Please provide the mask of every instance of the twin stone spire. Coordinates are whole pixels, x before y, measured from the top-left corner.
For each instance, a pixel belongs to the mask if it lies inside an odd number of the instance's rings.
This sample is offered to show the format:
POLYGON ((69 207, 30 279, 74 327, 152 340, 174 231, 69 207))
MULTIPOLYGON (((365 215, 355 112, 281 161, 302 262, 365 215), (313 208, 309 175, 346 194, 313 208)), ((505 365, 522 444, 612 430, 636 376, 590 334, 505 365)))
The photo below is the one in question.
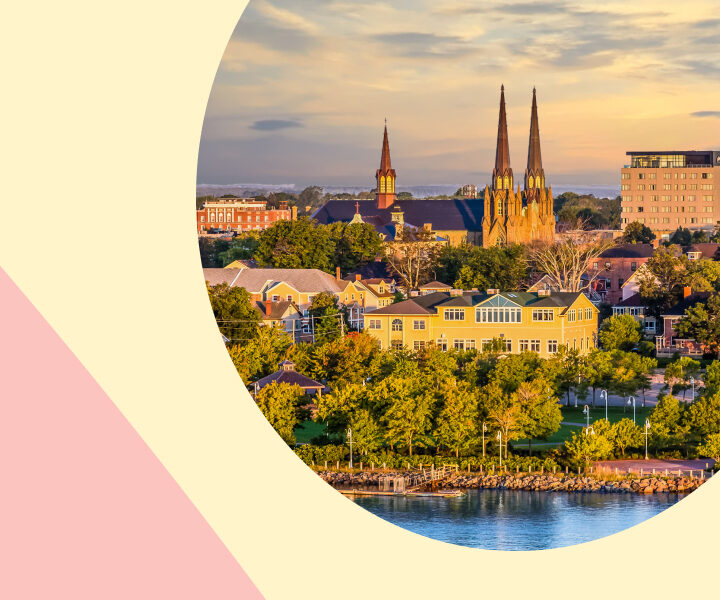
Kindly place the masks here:
MULTIPOLYGON (((512 190, 514 182, 512 169, 510 165, 510 157, 507 127, 507 118, 505 102, 504 86, 501 86, 501 91, 496 154, 495 165, 492 177, 492 191, 507 190, 512 190)), ((535 87, 533 90, 527 166, 525 173, 525 189, 529 195, 537 195, 537 190, 544 188, 545 179, 541 156, 539 126, 536 93, 535 87)))

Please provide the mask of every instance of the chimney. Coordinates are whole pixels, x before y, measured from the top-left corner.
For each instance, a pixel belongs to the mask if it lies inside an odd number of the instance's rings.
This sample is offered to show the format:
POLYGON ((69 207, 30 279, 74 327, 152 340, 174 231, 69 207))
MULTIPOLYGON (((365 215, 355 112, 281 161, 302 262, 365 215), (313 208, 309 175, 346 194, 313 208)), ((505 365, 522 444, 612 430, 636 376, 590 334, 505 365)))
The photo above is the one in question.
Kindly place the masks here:
POLYGON ((486 291, 487 295, 496 295, 500 293, 498 289, 497 289, 491 288, 493 289, 487 289, 486 291))
POLYGON ((361 281, 362 279, 362 278, 361 274, 357 273, 359 274, 355 274, 355 281, 361 281))
POLYGON ((291 211, 291 220, 296 221, 297 221, 298 215, 298 213, 297 206, 292 206, 291 211))
POLYGON ((538 297, 547 297, 551 295, 551 290, 547 288, 543 289, 539 289, 537 293, 538 293, 538 297))
POLYGON ((266 299, 265 304, 265 310, 266 316, 268 316, 269 317, 271 313, 271 304, 272 304, 270 299, 266 299))
POLYGON ((692 288, 689 286, 685 286, 683 289, 683 298, 685 298, 689 297, 692 293, 692 288))
POLYGON ((336 280, 340 281, 341 279, 341 271, 339 266, 336 266, 336 276, 335 274, 336 280))

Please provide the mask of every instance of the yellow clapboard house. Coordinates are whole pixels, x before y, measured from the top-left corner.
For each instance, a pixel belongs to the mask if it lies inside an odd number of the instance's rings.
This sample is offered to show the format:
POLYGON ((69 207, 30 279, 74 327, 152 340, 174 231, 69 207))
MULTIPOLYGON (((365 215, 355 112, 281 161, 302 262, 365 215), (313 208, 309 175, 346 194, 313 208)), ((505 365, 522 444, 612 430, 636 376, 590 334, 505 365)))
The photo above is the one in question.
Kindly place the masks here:
POLYGON ((438 292, 416 297, 365 313, 365 331, 377 339, 383 349, 405 347, 416 351, 432 344, 441 349, 481 350, 495 339, 502 339, 508 353, 532 351, 543 357, 550 357, 563 345, 585 354, 597 345, 598 310, 583 293, 555 292, 496 292, 490 289, 487 293, 467 292, 456 296, 438 292))

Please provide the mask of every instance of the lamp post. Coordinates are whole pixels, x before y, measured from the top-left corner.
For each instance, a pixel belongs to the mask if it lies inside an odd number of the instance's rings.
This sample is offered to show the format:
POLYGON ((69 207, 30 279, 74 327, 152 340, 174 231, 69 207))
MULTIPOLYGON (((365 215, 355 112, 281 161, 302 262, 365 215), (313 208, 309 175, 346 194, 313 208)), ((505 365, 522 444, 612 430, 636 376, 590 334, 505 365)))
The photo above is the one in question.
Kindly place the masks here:
POLYGON ((601 400, 604 396, 605 404, 605 419, 608 420, 608 394, 606 389, 601 389, 600 394, 601 400))
POLYGON ((645 429, 644 434, 646 439, 645 440, 645 460, 649 460, 648 453, 648 440, 649 430, 651 426, 651 425, 648 419, 646 419, 644 429, 645 429))
POLYGON ((635 411, 636 403, 636 399, 634 396, 630 396, 627 401, 627 405, 628 405, 632 404, 633 408, 633 422, 635 425, 636 419, 636 409, 635 411))
MULTIPOLYGON (((576 390, 574 403, 574 407, 576 408, 578 407, 577 398, 577 388, 576 390)), ((580 385, 580 373, 578 373, 578 389, 580 385)))
POLYGON ((502 467, 502 434, 500 430, 499 429, 496 438, 499 442, 499 449, 500 467, 502 467))
POLYGON ((352 436, 352 432, 351 428, 348 428, 347 433, 347 438, 349 445, 350 451, 350 455, 349 468, 352 469, 353 467, 353 463, 352 442, 353 444, 352 436))
POLYGON ((586 427, 590 428, 590 410, 588 405, 585 405, 582 413, 586 415, 586 427))
POLYGON ((691 376, 690 380, 692 387, 692 392, 691 403, 694 403, 695 395, 695 378, 691 376))
POLYGON ((484 459, 486 455, 485 434, 487 431, 487 427, 486 422, 482 422, 482 447, 483 457, 484 459))

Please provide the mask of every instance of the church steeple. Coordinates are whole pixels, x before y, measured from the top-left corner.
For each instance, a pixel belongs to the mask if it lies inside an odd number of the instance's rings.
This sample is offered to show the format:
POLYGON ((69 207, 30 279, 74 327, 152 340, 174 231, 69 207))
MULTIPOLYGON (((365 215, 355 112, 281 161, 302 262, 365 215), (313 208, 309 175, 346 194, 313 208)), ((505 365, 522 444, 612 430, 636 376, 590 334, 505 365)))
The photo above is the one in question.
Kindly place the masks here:
POLYGON ((396 171, 392 169, 387 128, 387 119, 385 125, 380 167, 376 172, 376 193, 377 207, 380 209, 388 208, 393 205, 397 198, 395 190, 396 171))
POLYGON ((510 163, 510 158, 504 90, 504 84, 501 88, 500 106, 497 141, 495 167, 493 171, 493 188, 495 191, 502 190, 511 190, 513 187, 513 175, 510 163))
POLYGON ((538 190, 545 187, 545 176, 542 164, 538 116, 536 93, 535 87, 533 93, 531 115, 530 132, 527 167, 525 174, 525 190, 535 195, 538 190))

